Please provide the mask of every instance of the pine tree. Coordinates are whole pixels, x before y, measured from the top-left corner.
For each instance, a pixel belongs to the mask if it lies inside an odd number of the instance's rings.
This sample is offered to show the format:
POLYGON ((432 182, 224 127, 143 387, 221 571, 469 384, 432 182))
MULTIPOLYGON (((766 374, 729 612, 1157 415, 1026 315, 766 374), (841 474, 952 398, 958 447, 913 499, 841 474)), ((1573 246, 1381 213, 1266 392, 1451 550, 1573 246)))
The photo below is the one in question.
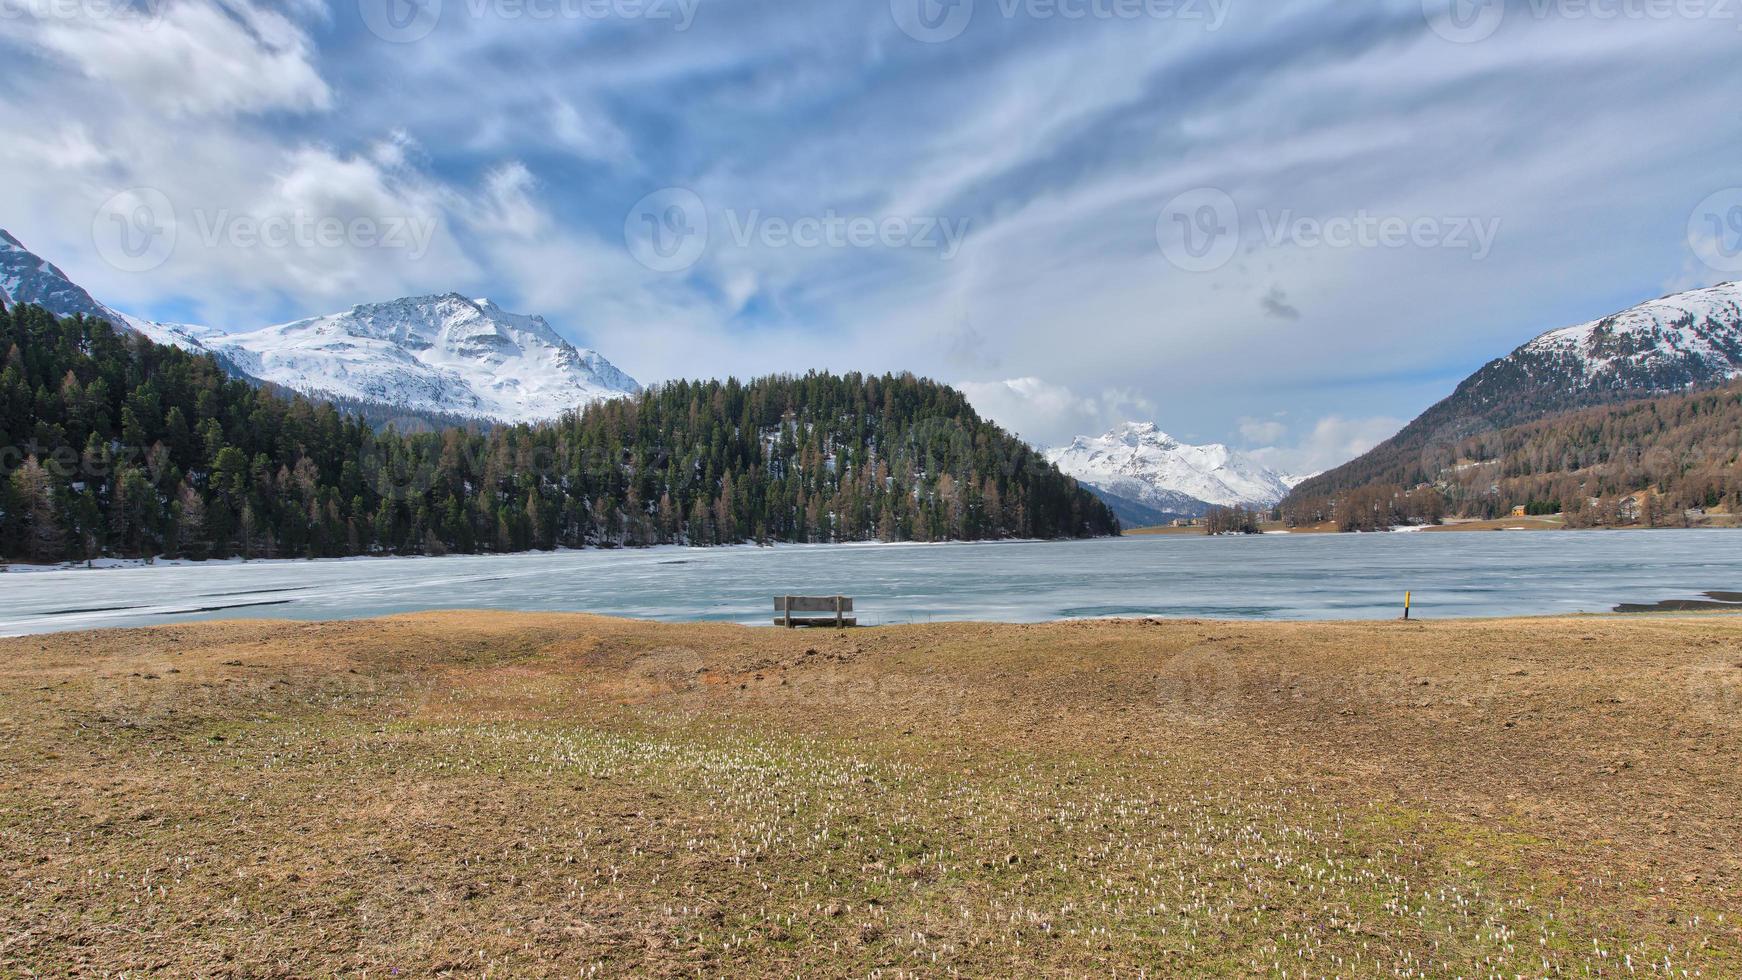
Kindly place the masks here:
POLYGON ((19 509, 21 524, 19 537, 28 557, 33 561, 45 563, 63 560, 64 540, 53 484, 47 472, 32 454, 12 475, 13 501, 19 509))

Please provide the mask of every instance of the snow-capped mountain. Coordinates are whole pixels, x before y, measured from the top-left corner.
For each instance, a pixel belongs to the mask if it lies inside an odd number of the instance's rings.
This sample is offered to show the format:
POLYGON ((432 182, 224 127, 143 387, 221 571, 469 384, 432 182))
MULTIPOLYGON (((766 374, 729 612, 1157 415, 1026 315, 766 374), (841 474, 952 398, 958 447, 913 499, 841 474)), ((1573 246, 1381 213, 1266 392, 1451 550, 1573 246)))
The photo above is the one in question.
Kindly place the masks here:
POLYGON ((1571 410, 1669 394, 1742 377, 1742 283, 1732 282, 1658 298, 1584 324, 1548 331, 1485 366, 1459 384, 1453 393, 1424 412, 1396 435, 1359 458, 1302 483, 1299 491, 1305 496, 1329 496, 1351 488, 1376 483, 1409 486, 1438 479, 1438 457, 1430 447, 1453 443, 1478 433, 1499 430, 1571 410))
POLYGON ((542 317, 509 313, 487 299, 472 299, 452 293, 357 306, 346 312, 304 319, 238 334, 198 336, 199 341, 249 375, 313 395, 336 396, 408 409, 513 421, 549 420, 591 402, 640 392, 640 385, 595 351, 576 348, 556 334, 542 317))
POLYGON ((577 348, 557 334, 542 317, 509 313, 487 299, 473 299, 452 293, 355 306, 351 310, 233 334, 199 325, 155 322, 121 313, 95 300, 56 267, 28 251, 16 238, 0 229, 0 299, 10 303, 35 303, 60 316, 92 315, 136 331, 157 342, 214 355, 231 372, 319 397, 347 399, 400 411, 515 422, 547 420, 594 401, 638 393, 642 386, 595 351, 577 348))
POLYGON ((1268 507, 1280 501, 1293 485, 1286 478, 1225 445, 1187 445, 1159 430, 1153 423, 1128 422, 1099 437, 1079 436, 1070 445, 1046 451, 1046 458, 1065 473, 1098 490, 1167 514, 1198 515, 1211 506, 1242 505, 1268 507))
POLYGON ((1582 387, 1609 389, 1650 388, 1664 390, 1742 376, 1742 283, 1731 282, 1650 301, 1595 321, 1547 332, 1515 351, 1509 358, 1529 370, 1555 375, 1582 387))

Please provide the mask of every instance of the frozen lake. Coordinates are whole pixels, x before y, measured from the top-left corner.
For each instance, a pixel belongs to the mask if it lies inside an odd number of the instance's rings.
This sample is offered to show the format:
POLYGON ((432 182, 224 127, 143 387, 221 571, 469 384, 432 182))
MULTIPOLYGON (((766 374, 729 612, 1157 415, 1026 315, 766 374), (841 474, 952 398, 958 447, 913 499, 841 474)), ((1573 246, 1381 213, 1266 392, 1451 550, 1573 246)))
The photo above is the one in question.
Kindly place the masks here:
POLYGON ((0 574, 0 635, 245 617, 332 619, 449 608, 580 611, 652 619, 769 623, 776 593, 854 595, 865 625, 969 619, 1021 621, 1120 616, 1315 619, 1391 618, 1399 615, 1404 590, 1414 591, 1417 615, 1433 618, 1610 611, 1618 603, 1697 597, 1707 590, 1742 592, 1742 531, 1660 531, 1334 535, 1268 535, 1258 538, 1134 537, 1079 542, 804 546, 588 551, 500 556, 261 562, 0 574))

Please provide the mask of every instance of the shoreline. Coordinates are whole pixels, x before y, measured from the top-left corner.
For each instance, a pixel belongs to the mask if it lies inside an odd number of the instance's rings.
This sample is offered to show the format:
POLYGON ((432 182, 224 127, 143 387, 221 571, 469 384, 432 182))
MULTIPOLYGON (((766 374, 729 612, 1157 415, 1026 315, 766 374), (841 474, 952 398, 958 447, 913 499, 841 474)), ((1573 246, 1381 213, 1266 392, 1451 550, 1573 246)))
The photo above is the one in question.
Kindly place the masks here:
MULTIPOLYGON (((1263 525, 1259 536, 1428 533, 1526 532, 1563 531, 1583 532, 1606 531, 1722 531, 1742 529, 1742 523, 1727 523, 1708 522, 1689 525, 1685 527, 1632 525, 1569 527, 1557 517, 1514 517, 1491 519, 1453 519, 1439 525, 1397 525, 1387 531, 1345 532, 1328 524, 1288 528, 1276 522, 1263 525)), ((1123 533, 1127 536, 1187 536, 1210 537, 1201 526, 1180 527, 1162 526, 1126 529, 1123 533)))
POLYGON ((722 628, 748 631, 751 635, 856 637, 901 630, 965 629, 999 630, 1083 627, 1130 628, 1177 627, 1347 629, 1491 628, 1555 622, 1630 622, 1722 619, 1742 614, 1742 594, 1707 591, 1696 595, 1737 595, 1737 600, 1671 599, 1648 604, 1620 603, 1608 610, 1549 612, 1530 614, 1432 617, 1416 613, 1408 617, 1325 619, 1299 618, 1247 619, 1197 615, 1129 614, 1030 620, 955 619, 893 620, 845 628, 811 627, 788 630, 757 616, 740 619, 657 619, 603 612, 495 607, 436 607, 351 617, 312 619, 267 616, 193 619, 113 626, 90 626, 31 632, 0 632, 0 643, 37 639, 45 641, 70 637, 228 627, 277 626, 290 629, 328 627, 367 630, 394 622, 429 617, 480 617, 533 622, 555 618, 702 633, 722 628))
MULTIPOLYGON (((173 558, 106 558, 46 565, 22 561, 0 561, 0 575, 130 570, 156 568, 290 565, 294 564, 381 561, 405 561, 456 558, 504 558, 616 552, 633 555, 666 552, 703 553, 746 550, 886 548, 1050 544, 1152 537, 1211 537, 1200 527, 1161 526, 1122 529, 1121 535, 1092 538, 1026 538, 932 541, 777 542, 763 545, 752 542, 706 546, 670 544, 496 552, 397 555, 377 554, 305 558, 243 558, 239 556, 205 559, 173 558)), ((1742 525, 1700 524, 1682 527, 1601 526, 1570 528, 1557 521, 1541 518, 1509 518, 1490 520, 1457 520, 1441 525, 1401 525, 1379 532, 1343 532, 1326 525, 1286 528, 1279 524, 1267 524, 1258 535, 1225 534, 1219 537, 1263 537, 1382 534, 1547 531, 1713 531, 1742 529, 1742 525)))
POLYGON ((677 552, 697 554, 748 550, 929 547, 940 546, 981 546, 1015 544, 1047 544, 1100 539, 1058 539, 1012 538, 991 540, 921 541, 783 542, 761 545, 751 542, 706 546, 667 544, 605 548, 561 548, 512 552, 451 552, 441 555, 399 555, 385 554, 298 558, 244 558, 237 556, 207 559, 165 558, 101 558, 86 562, 65 562, 46 565, 24 562, 0 562, 0 573, 42 574, 66 572, 91 572, 167 568, 211 568, 229 566, 275 566, 356 562, 504 558, 605 553, 637 555, 677 552))

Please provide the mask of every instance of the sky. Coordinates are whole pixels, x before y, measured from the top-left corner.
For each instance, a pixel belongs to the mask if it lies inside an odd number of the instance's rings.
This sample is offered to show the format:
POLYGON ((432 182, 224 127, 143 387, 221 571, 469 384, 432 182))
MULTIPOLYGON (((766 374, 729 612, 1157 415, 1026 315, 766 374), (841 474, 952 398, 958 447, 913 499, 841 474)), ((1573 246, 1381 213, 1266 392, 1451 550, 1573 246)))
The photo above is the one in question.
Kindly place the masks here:
POLYGON ((910 371, 963 387, 979 409, 1036 444, 1058 444, 1126 420, 1152 421, 1183 440, 1227 442, 1296 473, 1328 468, 1384 439, 1477 367, 1545 330, 1594 318, 1663 294, 1742 276, 1742 0, 1386 0, 1370 3, 1161 0, 0 0, 0 224, 108 304, 139 316, 240 330, 395 297, 457 291, 535 314, 643 381, 807 370, 910 371))

